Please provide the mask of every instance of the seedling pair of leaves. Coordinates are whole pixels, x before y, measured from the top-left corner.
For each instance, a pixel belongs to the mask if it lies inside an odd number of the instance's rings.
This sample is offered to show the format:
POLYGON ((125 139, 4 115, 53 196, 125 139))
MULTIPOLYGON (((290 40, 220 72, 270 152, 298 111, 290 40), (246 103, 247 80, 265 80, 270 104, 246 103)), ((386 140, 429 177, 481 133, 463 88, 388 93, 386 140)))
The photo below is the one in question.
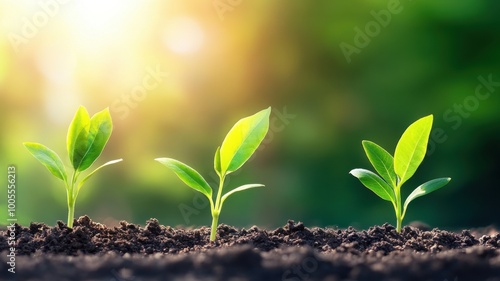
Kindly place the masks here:
POLYGON ((440 178, 431 180, 419 186, 410 194, 402 206, 401 188, 404 183, 413 176, 423 160, 425 156, 433 121, 433 116, 429 115, 418 120, 409 126, 403 134, 396 147, 394 157, 380 146, 370 141, 365 140, 361 143, 369 160, 379 175, 364 169, 354 169, 349 172, 359 179, 364 186, 371 190, 381 198, 391 202, 395 211, 397 223, 397 232, 400 232, 403 219, 406 213, 407 208, 410 202, 417 198, 430 193, 446 185, 452 178, 440 178))
POLYGON ((83 184, 97 171, 106 166, 122 161, 121 159, 110 161, 100 166, 85 176, 82 180, 78 181, 80 175, 92 165, 102 152, 112 132, 112 120, 108 109, 96 113, 91 119, 85 107, 81 106, 76 113, 73 120, 70 125, 67 136, 67 150, 73 170, 73 175, 69 176, 61 159, 55 152, 42 144, 30 142, 25 142, 24 145, 34 157, 38 160, 56 177, 65 183, 67 193, 68 215, 68 219, 67 223, 68 227, 73 227, 74 214, 76 199, 83 184))
POLYGON ((170 169, 186 184, 190 187, 200 192, 206 196, 210 203, 212 219, 210 241, 216 240, 216 232, 220 213, 224 202, 228 197, 237 192, 257 187, 265 187, 261 184, 248 184, 237 187, 222 195, 222 192, 226 176, 240 168, 253 154, 259 146, 267 133, 269 128, 269 118, 271 111, 270 107, 251 116, 239 120, 232 128, 226 136, 221 146, 217 148, 214 159, 214 168, 220 180, 216 198, 214 203, 212 189, 205 179, 195 170, 189 166, 179 161, 169 158, 157 158, 156 160, 170 169))

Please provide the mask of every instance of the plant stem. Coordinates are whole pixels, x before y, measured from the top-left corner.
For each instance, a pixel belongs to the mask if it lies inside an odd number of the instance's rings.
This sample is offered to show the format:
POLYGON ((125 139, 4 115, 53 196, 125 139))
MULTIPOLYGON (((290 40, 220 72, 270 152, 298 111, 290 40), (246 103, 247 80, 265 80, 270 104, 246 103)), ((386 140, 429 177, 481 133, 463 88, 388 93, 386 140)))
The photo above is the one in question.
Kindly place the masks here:
POLYGON ((76 196, 74 193, 74 187, 78 176, 77 171, 74 171, 71 181, 69 185, 67 185, 67 193, 68 213, 67 226, 71 228, 73 227, 74 215, 75 206, 76 200, 76 196))
POLYGON ((223 185, 224 185, 225 175, 221 175, 220 177, 220 181, 216 199, 214 210, 212 210, 212 221, 211 230, 210 241, 215 241, 218 224, 219 214, 220 216, 220 211, 222 207, 222 203, 221 200, 223 185))
POLYGON ((397 225, 396 229, 399 234, 401 231, 402 220, 401 213, 401 199, 400 186, 397 186, 396 189, 396 207, 397 205, 396 213, 397 225))
POLYGON ((218 211, 214 211, 212 214, 212 223, 211 228, 210 241, 215 241, 216 237, 218 222, 219 217, 219 213, 218 211))
POLYGON ((221 207, 221 199, 223 186, 224 184, 225 176, 220 176, 220 181, 218 190, 215 205, 215 210, 219 211, 220 213, 221 207))
POLYGON ((73 227, 74 213, 75 205, 75 201, 72 195, 68 190, 68 215, 67 226, 71 228, 73 227))
POLYGON ((399 234, 401 232, 401 228, 402 222, 401 218, 397 218, 397 225, 396 229, 399 234))

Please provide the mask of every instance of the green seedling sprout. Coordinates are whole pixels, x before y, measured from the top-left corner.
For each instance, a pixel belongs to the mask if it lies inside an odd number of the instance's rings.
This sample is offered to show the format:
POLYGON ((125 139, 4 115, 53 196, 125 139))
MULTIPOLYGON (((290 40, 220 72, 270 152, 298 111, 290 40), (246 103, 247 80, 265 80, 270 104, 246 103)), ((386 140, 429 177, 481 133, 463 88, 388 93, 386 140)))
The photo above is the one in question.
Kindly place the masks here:
POLYGON ((403 134, 396 147, 394 157, 381 147, 374 143, 366 140, 362 141, 362 145, 369 160, 379 175, 364 169, 354 169, 349 172, 360 180, 363 185, 372 191, 381 198, 391 202, 395 211, 397 223, 397 232, 400 232, 403 219, 406 213, 407 208, 410 202, 419 197, 430 193, 446 185, 452 178, 440 178, 431 180, 419 186, 410 194, 402 206, 401 187, 406 181, 412 177, 423 160, 426 152, 429 137, 433 121, 433 116, 429 115, 418 120, 409 126, 403 134))
POLYGON ((38 143, 28 142, 23 143, 30 153, 38 160, 56 177, 65 183, 67 194, 68 214, 67 223, 68 227, 73 227, 75 205, 78 194, 82 185, 98 170, 106 166, 122 161, 121 159, 110 161, 102 165, 87 175, 80 181, 77 181, 81 173, 89 168, 101 154, 112 132, 112 120, 108 109, 96 113, 91 119, 85 107, 81 106, 76 113, 74 118, 69 127, 67 138, 67 149, 70 161, 73 168, 73 173, 70 179, 68 175, 61 159, 54 151, 43 145, 38 143))
POLYGON ((237 192, 256 187, 265 187, 261 184, 248 184, 235 188, 223 195, 222 192, 226 176, 240 168, 254 153, 264 138, 268 131, 269 127, 269 118, 271 111, 270 107, 251 116, 239 120, 228 133, 221 146, 217 148, 214 159, 214 168, 220 180, 215 203, 213 202, 212 189, 205 179, 196 171, 187 165, 174 159, 168 158, 157 158, 156 160, 170 169, 186 184, 190 187, 200 192, 206 196, 210 203, 212 219, 210 241, 215 241, 219 217, 224 201, 231 195, 237 192))

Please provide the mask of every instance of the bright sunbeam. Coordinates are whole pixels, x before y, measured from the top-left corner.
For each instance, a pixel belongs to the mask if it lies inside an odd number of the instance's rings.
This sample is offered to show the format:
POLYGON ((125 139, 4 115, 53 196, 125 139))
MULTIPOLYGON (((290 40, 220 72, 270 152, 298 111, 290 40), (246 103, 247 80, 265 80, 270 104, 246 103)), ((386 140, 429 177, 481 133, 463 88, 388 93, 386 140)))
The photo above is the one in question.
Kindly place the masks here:
POLYGON ((172 51, 179 54, 186 54, 193 53, 199 50, 202 46, 204 42, 205 36, 204 32, 199 23, 191 18, 187 17, 178 17, 168 22, 166 29, 164 34, 163 41, 166 47, 172 51))
POLYGON ((38 1, 20 0, 8 5, 12 11, 7 15, 2 15, 0 26, 9 30, 8 37, 16 52, 33 47, 34 44, 39 44, 48 38, 58 38, 58 40, 67 42, 70 47, 77 49, 83 53, 89 51, 93 54, 102 54, 108 46, 112 47, 130 45, 135 35, 144 30, 148 22, 143 19, 149 15, 148 5, 144 1, 130 0, 101 0, 68 1, 50 0, 38 1))
POLYGON ((130 23, 136 18, 136 14, 138 7, 141 3, 140 1, 128 0, 108 0, 104 1, 96 0, 86 0, 84 1, 76 1, 68 5, 67 19, 65 20, 70 24, 71 32, 78 40, 82 45, 93 46, 98 45, 115 44, 122 39, 127 33, 126 31, 130 23))
POLYGON ((75 77, 74 74, 77 62, 75 57, 71 50, 59 47, 56 45, 50 45, 40 49, 36 61, 36 65, 40 72, 44 77, 44 86, 45 110, 52 122, 57 123, 65 122, 73 113, 73 109, 79 104, 79 99, 74 82, 75 77))

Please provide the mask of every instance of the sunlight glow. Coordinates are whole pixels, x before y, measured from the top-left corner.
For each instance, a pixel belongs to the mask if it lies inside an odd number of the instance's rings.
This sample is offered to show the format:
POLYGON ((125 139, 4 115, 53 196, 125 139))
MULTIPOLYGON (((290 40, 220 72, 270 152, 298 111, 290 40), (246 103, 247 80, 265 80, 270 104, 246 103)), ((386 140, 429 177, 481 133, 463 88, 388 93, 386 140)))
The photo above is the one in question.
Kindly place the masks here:
POLYGON ((71 10, 68 14, 72 22, 77 28, 76 32, 94 36, 110 35, 111 34, 120 31, 123 23, 131 18, 138 1, 122 0, 108 0, 104 1, 94 0, 77 1, 70 5, 71 10))
POLYGON ((163 41, 166 47, 172 51, 179 54, 186 54, 193 53, 199 50, 202 46, 204 42, 205 38, 205 34, 199 23, 193 19, 188 17, 178 17, 168 22, 167 27, 164 34, 164 39, 163 41))
POLYGON ((74 110, 80 102, 77 91, 75 88, 75 71, 77 63, 77 59, 72 51, 66 48, 59 47, 55 44, 41 47, 36 58, 36 66, 45 79, 44 87, 45 111, 53 123, 62 123, 71 118, 74 110))

